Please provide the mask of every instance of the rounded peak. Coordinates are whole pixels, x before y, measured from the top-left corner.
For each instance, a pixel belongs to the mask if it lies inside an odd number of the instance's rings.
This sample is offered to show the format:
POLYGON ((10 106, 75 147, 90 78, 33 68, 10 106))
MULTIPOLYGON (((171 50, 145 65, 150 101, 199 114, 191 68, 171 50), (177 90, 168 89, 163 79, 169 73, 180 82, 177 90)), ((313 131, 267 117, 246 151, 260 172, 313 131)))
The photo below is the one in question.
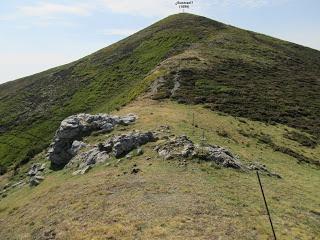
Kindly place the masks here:
POLYGON ((178 13, 169 16, 161 20, 155 24, 155 25, 163 27, 163 26, 170 27, 182 26, 181 27, 187 26, 191 29, 196 27, 209 27, 220 28, 224 28, 226 25, 220 22, 210 19, 206 17, 194 14, 188 13, 178 13))

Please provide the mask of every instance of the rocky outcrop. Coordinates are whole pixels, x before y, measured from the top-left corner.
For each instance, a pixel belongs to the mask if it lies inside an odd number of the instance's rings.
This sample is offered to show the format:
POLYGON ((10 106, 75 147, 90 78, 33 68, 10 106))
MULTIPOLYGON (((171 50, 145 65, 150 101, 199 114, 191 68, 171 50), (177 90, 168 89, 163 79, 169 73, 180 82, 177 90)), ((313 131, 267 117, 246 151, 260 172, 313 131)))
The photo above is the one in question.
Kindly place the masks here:
MULTIPOLYGON (((85 136, 89 135, 94 131, 107 132, 111 131, 117 124, 127 125, 135 122, 137 116, 130 114, 124 117, 105 115, 99 115, 79 114, 65 119, 61 124, 50 147, 48 154, 52 164, 58 166, 66 166, 75 170, 74 175, 83 174, 87 172, 96 164, 103 163, 112 157, 119 158, 127 156, 127 159, 144 154, 141 145, 161 139, 162 143, 155 148, 159 156, 167 160, 174 159, 181 159, 184 165, 188 165, 188 159, 194 159, 208 161, 225 168, 240 169, 244 171, 258 171, 270 176, 281 177, 275 173, 269 171, 264 165, 254 164, 246 165, 240 161, 239 157, 235 155, 227 149, 216 145, 204 144, 198 145, 193 143, 188 137, 184 135, 176 137, 172 134, 169 126, 161 126, 154 132, 144 132, 134 131, 129 133, 111 137, 105 141, 91 147, 80 140, 85 136), (131 152, 136 148, 136 152, 131 152), (82 152, 81 149, 87 149, 82 152)), ((32 181, 36 184, 41 180, 37 174, 38 170, 36 165, 29 172, 32 181)))
POLYGON ((220 166, 227 168, 240 169, 244 171, 258 171, 269 176, 281 178, 281 176, 268 170, 265 165, 262 165, 257 163, 253 163, 248 166, 241 162, 238 157, 228 150, 222 147, 214 145, 208 145, 200 146, 193 143, 187 136, 183 135, 184 136, 175 137, 167 140, 162 144, 156 147, 155 149, 161 157, 167 160, 172 159, 181 159, 185 165, 187 159, 198 159, 212 162, 220 166))
POLYGON ((137 148, 137 155, 143 153, 140 147, 141 146, 149 142, 153 142, 157 139, 153 132, 141 132, 135 131, 130 133, 112 137, 105 142, 104 143, 100 143, 96 146, 88 151, 79 154, 75 157, 68 163, 67 167, 74 168, 79 168, 73 175, 83 174, 90 170, 92 166, 98 163, 102 163, 109 159, 112 156, 119 158, 124 156, 133 150, 137 148))
POLYGON ((103 133, 112 131, 115 125, 128 125, 136 121, 137 117, 132 114, 122 117, 117 116, 113 116, 105 114, 92 115, 88 114, 79 114, 77 115, 71 116, 62 121, 60 126, 55 135, 54 140, 51 144, 48 153, 48 157, 51 162, 52 166, 57 167, 62 167, 66 165, 70 160, 70 159, 76 155, 78 151, 84 145, 79 141, 84 137, 90 135, 93 131, 98 131, 103 133))
POLYGON ((223 166, 223 167, 239 169, 243 167, 239 159, 226 149, 218 146, 213 145, 209 145, 203 146, 195 145, 188 137, 183 135, 183 136, 176 137, 165 142, 164 144, 160 145, 155 149, 158 153, 161 156, 165 159, 180 158, 188 159, 189 158, 196 158, 208 161, 212 161, 219 165, 223 166))

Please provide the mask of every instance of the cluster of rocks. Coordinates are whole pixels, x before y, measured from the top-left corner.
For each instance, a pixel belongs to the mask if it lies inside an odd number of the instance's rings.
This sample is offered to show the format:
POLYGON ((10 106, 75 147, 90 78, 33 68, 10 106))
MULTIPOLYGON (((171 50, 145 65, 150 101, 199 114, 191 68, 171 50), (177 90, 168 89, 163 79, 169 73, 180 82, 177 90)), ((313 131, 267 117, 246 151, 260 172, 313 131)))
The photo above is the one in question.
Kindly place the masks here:
POLYGON ((40 184, 40 182, 44 180, 44 177, 42 175, 45 169, 45 164, 41 164, 37 163, 32 165, 27 174, 28 177, 29 175, 29 185, 32 186, 36 186, 40 184))
POLYGON ((159 155, 160 156, 167 160, 175 158, 190 159, 195 158, 207 161, 212 161, 219 165, 223 166, 223 167, 239 169, 244 168, 236 155, 235 157, 229 150, 218 146, 212 145, 201 146, 195 145, 187 136, 183 135, 181 136, 175 137, 171 139, 168 139, 165 143, 160 145, 155 148, 159 155))
MULTIPOLYGON (((17 182, 16 182, 12 184, 10 183, 7 184, 2 187, 4 188, 0 188, 0 196, 3 198, 7 196, 7 192, 13 189, 18 188, 19 188, 25 185, 26 183, 26 182, 22 180, 17 182)), ((1 197, 0 199, 1 201, 1 197)))
POLYGON ((212 162, 220 166, 227 168, 232 168, 237 169, 244 170, 258 171, 269 176, 281 178, 278 174, 271 172, 263 165, 257 163, 253 163, 248 166, 244 164, 240 161, 238 157, 228 150, 222 147, 214 145, 209 145, 209 144, 202 146, 194 144, 187 136, 183 135, 169 139, 162 144, 158 145, 155 149, 159 155, 163 158, 167 160, 172 159, 181 159, 185 163, 187 159, 198 159, 212 162))
POLYGON ((267 169, 266 165, 265 165, 258 163, 254 163, 250 164, 247 168, 250 170, 255 171, 259 171, 259 172, 269 176, 271 177, 282 178, 279 174, 272 172, 267 169))
POLYGON ((36 164, 32 164, 32 165, 26 174, 27 178, 24 179, 12 184, 8 184, 4 186, 4 188, 0 191, 0 195, 4 195, 10 190, 16 188, 21 187, 28 183, 31 187, 39 185, 44 179, 44 172, 46 168, 46 164, 44 162, 43 164, 39 163, 34 163, 36 164))
POLYGON ((137 148, 137 154, 142 153, 141 146, 149 142, 153 142, 157 139, 154 133, 150 132, 142 132, 134 131, 129 133, 116 136, 109 138, 105 143, 100 143, 96 146, 88 151, 79 154, 68 163, 67 167, 74 168, 79 168, 73 175, 83 174, 90 170, 92 166, 98 163, 103 163, 112 156, 118 158, 122 157, 126 155, 133 150, 137 148))
POLYGON ((91 114, 77 114, 69 117, 62 121, 59 128, 56 133, 53 141, 50 146, 48 153, 48 157, 53 167, 62 168, 69 162, 71 158, 75 156, 80 148, 85 145, 79 141, 84 137, 89 135, 93 132, 98 131, 102 133, 111 132, 116 125, 128 125, 135 122, 137 118, 135 115, 131 114, 123 117, 107 115, 108 114, 89 115, 91 114))
MULTIPOLYGON (((133 113, 123 117, 113 116, 105 114, 94 115, 86 114, 78 114, 67 118, 62 122, 48 151, 48 155, 52 165, 62 167, 66 166, 73 169, 78 169, 74 173, 74 175, 86 173, 96 164, 105 162, 112 157, 119 158, 126 156, 132 159, 132 150, 137 149, 136 154, 141 155, 144 151, 139 147, 149 142, 153 142, 158 140, 158 135, 163 141, 155 149, 159 155, 166 160, 173 159, 181 159, 186 163, 188 159, 197 159, 212 162, 222 167, 246 170, 253 170, 262 172, 270 176, 281 177, 269 171, 264 165, 254 164, 247 166, 242 163, 237 156, 228 150, 220 146, 205 144, 199 145, 195 144, 185 135, 177 137, 171 134, 170 127, 165 125, 159 127, 156 132, 141 132, 135 131, 124 134, 111 137, 104 142, 98 144, 83 152, 80 152, 81 149, 89 147, 81 141, 84 136, 88 136, 93 132, 111 132, 116 125, 128 125, 134 123, 137 118, 133 113)), ((37 174, 40 170, 39 166, 34 166, 29 172, 30 180, 30 184, 37 185, 42 179, 41 175, 37 174)))

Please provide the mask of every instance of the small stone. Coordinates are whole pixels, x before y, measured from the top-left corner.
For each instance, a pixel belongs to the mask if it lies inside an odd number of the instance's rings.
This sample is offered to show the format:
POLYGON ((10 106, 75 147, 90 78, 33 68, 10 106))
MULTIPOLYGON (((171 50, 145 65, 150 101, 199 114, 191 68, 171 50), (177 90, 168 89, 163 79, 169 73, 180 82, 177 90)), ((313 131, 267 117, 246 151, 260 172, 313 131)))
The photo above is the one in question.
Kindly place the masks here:
POLYGON ((38 172, 38 168, 37 164, 33 164, 27 174, 29 176, 35 176, 38 172))
POLYGON ((154 151, 158 151, 160 148, 160 146, 156 146, 154 149, 154 151))
POLYGON ((80 175, 81 174, 81 170, 78 170, 72 173, 73 176, 80 175))
POLYGON ((32 187, 38 186, 40 183, 40 181, 33 177, 30 179, 29 185, 32 187))
POLYGON ((45 179, 43 176, 36 175, 35 178, 36 179, 41 181, 45 179))
POLYGON ((90 165, 88 166, 84 167, 86 168, 81 169, 80 175, 81 174, 82 175, 87 173, 92 167, 90 165))
POLYGON ((138 148, 137 151, 137 156, 139 156, 143 154, 143 149, 142 148, 138 148))
POLYGON ((25 182, 22 180, 12 185, 11 188, 14 188, 19 187, 25 185, 25 182))
POLYGON ((38 167, 38 171, 44 171, 46 167, 46 165, 44 162, 42 165, 38 167))
POLYGON ((138 174, 141 170, 138 168, 134 168, 133 170, 132 168, 131 174, 138 174))

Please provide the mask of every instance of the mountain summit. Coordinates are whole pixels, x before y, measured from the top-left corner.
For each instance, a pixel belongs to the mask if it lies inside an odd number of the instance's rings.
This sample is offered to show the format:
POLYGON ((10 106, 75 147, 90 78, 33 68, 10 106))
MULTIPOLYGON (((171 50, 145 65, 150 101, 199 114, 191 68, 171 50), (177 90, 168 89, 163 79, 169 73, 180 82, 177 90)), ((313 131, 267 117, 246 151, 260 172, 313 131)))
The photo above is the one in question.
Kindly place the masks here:
POLYGON ((111 111, 125 105, 145 92, 153 99, 171 98, 181 103, 203 103, 209 108, 230 114, 268 123, 280 123, 300 129, 319 138, 320 92, 320 52, 315 50, 256 33, 240 29, 203 17, 185 13, 170 16, 127 38, 75 62, 24 78, 0 85, 0 164, 7 166, 26 162, 47 146, 61 120, 74 113, 85 112, 111 111))

